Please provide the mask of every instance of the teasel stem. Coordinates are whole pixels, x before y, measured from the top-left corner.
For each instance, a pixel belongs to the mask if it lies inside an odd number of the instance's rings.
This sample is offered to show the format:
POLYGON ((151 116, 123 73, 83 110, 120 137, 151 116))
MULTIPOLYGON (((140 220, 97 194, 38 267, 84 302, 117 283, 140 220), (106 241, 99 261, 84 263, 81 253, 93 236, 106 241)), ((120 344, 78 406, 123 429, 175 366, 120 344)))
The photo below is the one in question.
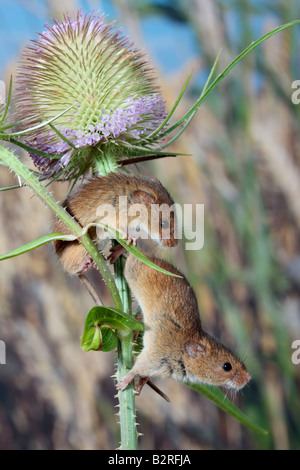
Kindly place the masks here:
MULTIPOLYGON (((115 280, 105 261, 90 238, 88 234, 82 235, 82 228, 63 208, 53 197, 52 195, 45 187, 23 163, 19 159, 15 154, 0 144, 0 163, 7 167, 23 180, 47 207, 59 217, 62 221, 78 239, 96 263, 99 270, 110 292, 116 308, 120 309, 126 313, 131 314, 131 299, 130 292, 123 274, 124 264, 124 258, 119 258, 115 264, 115 280)), ((125 391, 118 392, 120 408, 121 442, 121 449, 125 450, 135 450, 137 447, 137 438, 134 391, 133 384, 130 384, 125 391)), ((117 377, 120 381, 133 366, 133 333, 123 337, 119 340, 118 353, 118 368, 117 377)))
MULTIPOLYGON (((120 450, 137 450, 137 431, 135 402, 134 381, 123 391, 119 391, 118 394, 119 406, 120 428, 121 439, 120 450)), ((120 338, 118 343, 117 378, 118 382, 126 375, 133 366, 133 331, 129 334, 120 338)), ((114 264, 115 274, 115 280, 123 305, 123 311, 132 316, 132 309, 131 294, 124 275, 124 266, 125 262, 124 257, 121 256, 114 264)), ((113 241, 114 247, 118 242, 113 241)))
POLYGON ((78 240, 85 248, 96 264, 110 292, 116 308, 122 310, 122 302, 114 278, 107 265, 104 259, 99 252, 87 233, 82 235, 82 228, 54 198, 51 193, 49 193, 45 187, 34 175, 20 160, 15 154, 0 144, 0 163, 11 169, 19 177, 24 181, 39 198, 70 230, 78 239, 78 240))

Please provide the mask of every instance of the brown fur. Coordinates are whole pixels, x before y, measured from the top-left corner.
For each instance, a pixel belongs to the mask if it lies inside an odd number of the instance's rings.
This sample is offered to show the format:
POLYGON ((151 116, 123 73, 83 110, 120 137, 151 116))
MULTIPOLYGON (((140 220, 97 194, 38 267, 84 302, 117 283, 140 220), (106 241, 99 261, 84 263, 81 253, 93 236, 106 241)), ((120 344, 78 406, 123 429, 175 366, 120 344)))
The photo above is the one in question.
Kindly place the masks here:
MULTIPOLYGON (((119 207, 118 196, 126 196, 128 207, 132 204, 141 203, 146 207, 147 211, 148 220, 143 221, 152 239, 164 246, 174 246, 178 243, 174 236, 175 228, 175 223, 174 214, 171 213, 169 238, 164 237, 163 228, 156 233, 152 232, 150 223, 149 225, 151 204, 155 204, 160 205, 165 204, 169 207, 174 204, 173 200, 158 179, 120 173, 114 173, 109 175, 93 178, 79 188, 64 201, 63 206, 76 220, 83 227, 91 223, 95 223, 100 220, 96 213, 98 206, 102 204, 111 204, 116 208, 117 222, 117 227, 113 221, 109 224, 114 228, 118 228, 126 235, 127 233, 127 225, 135 219, 129 215, 126 226, 124 214, 118 211, 119 207)), ((54 242, 54 248, 62 263, 66 271, 72 274, 78 274, 83 271, 92 266, 85 250, 79 242, 66 242, 58 240, 54 242)), ((70 233, 69 229, 59 220, 56 218, 52 231, 66 234, 70 233)), ((96 230, 94 227, 89 232, 93 239, 97 239, 96 230)))
POLYGON ((182 278, 177 278, 161 273, 146 265, 130 254, 125 267, 125 276, 132 292, 143 311, 145 328, 144 339, 144 347, 133 368, 118 386, 122 390, 132 381, 135 376, 160 376, 182 381, 201 382, 216 385, 222 385, 236 389, 242 388, 251 378, 244 365, 233 353, 219 342, 202 330, 197 301, 193 290, 184 276, 170 264, 160 259, 149 257, 157 265, 171 272, 182 276, 182 278), (222 367, 225 363, 230 363, 232 368, 229 372, 224 371, 222 367))

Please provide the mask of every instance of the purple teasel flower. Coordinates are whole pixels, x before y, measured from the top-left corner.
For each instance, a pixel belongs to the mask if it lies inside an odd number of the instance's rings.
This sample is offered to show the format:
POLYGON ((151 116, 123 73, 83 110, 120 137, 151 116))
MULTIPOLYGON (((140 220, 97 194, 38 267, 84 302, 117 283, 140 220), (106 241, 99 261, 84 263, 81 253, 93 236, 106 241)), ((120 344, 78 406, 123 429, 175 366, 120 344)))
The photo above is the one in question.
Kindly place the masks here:
POLYGON ((54 117, 72 106, 68 111, 53 122, 54 128, 45 127, 28 133, 26 142, 31 148, 48 153, 49 157, 30 153, 36 167, 46 175, 64 173, 64 177, 77 178, 92 169, 100 174, 103 170, 103 163, 105 159, 105 171, 116 171, 118 157, 134 155, 135 146, 149 148, 149 143, 146 139, 166 118, 165 102, 154 82, 154 73, 141 52, 133 47, 129 40, 113 30, 113 23, 106 24, 103 16, 78 14, 74 21, 67 14, 62 22, 55 19, 52 26, 46 25, 46 30, 39 34, 39 38, 26 47, 20 61, 17 78, 16 106, 20 119, 27 118, 26 128, 30 128, 54 117))

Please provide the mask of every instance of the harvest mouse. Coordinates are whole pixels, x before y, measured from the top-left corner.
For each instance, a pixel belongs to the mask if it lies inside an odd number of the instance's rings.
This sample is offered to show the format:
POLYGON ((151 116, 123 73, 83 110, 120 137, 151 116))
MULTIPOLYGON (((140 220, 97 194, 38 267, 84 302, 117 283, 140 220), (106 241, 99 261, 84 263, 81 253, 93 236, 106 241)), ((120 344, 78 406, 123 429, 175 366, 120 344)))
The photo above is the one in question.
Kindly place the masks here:
POLYGON ((250 381, 251 377, 244 365, 232 352, 202 329, 196 297, 192 288, 184 276, 166 261, 152 257, 148 257, 152 262, 166 270, 183 277, 174 277, 157 271, 142 262, 130 253, 125 266, 124 274, 132 292, 144 314, 144 346, 133 367, 117 386, 118 389, 123 390, 131 383, 135 376, 141 377, 140 383, 147 382, 147 377, 156 376, 183 381, 203 383, 239 390, 250 381))
MULTIPOLYGON (((119 231, 130 242, 135 241, 141 231, 163 247, 175 246, 178 241, 175 237, 176 224, 174 210, 169 210, 174 203, 168 192, 158 179, 151 177, 147 178, 137 175, 118 173, 113 173, 106 176, 93 177, 86 183, 80 187, 64 201, 63 206, 75 219, 82 227, 94 223, 103 223, 119 231), (129 230, 133 231, 137 236, 132 236, 129 230), (137 207, 141 208, 136 212, 137 207)), ((93 266, 92 261, 83 246, 77 241, 69 242, 58 240, 54 242, 54 249, 66 271, 72 275, 81 274, 93 266)), ((93 240, 101 239, 100 250, 108 243, 108 235, 101 229, 93 227, 88 231, 93 240)), ((57 218, 51 231, 66 234, 70 233, 69 229, 57 218)))

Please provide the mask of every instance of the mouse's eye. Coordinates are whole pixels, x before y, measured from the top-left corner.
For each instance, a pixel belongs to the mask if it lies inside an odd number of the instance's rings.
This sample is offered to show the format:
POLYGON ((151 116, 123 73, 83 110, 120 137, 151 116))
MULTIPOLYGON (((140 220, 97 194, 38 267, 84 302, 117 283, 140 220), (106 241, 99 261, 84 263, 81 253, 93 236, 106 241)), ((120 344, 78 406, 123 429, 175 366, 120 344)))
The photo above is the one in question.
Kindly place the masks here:
POLYGON ((160 224, 161 228, 165 229, 169 228, 169 221, 167 220, 162 220, 160 224))
POLYGON ((222 366, 223 370, 226 372, 230 371, 231 369, 232 371, 232 367, 230 363, 229 362, 225 362, 222 366))

